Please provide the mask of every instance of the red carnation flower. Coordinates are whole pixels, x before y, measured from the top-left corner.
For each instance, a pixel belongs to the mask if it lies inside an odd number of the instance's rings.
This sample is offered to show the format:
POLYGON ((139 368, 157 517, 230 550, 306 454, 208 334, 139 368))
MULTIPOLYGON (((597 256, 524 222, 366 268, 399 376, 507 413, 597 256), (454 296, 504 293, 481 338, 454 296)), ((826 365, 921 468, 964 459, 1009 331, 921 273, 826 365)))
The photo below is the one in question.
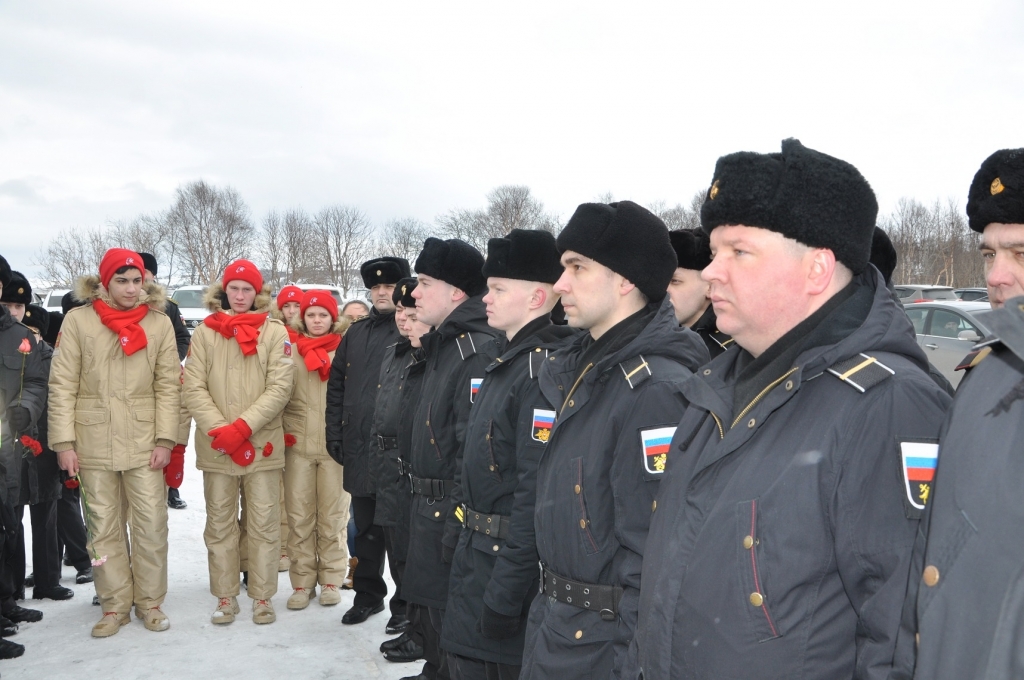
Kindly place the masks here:
POLYGON ((263 456, 266 457, 270 456, 273 452, 273 446, 271 442, 267 442, 263 449, 263 456))
POLYGON ((40 442, 26 435, 24 435, 19 438, 21 444, 32 452, 34 456, 39 456, 43 450, 40 442))
POLYGON ((297 439, 294 435, 285 433, 284 440, 286 447, 293 447, 297 444, 297 439))
POLYGON ((80 486, 78 479, 74 478, 69 478, 64 482, 64 486, 69 489, 74 489, 80 486))

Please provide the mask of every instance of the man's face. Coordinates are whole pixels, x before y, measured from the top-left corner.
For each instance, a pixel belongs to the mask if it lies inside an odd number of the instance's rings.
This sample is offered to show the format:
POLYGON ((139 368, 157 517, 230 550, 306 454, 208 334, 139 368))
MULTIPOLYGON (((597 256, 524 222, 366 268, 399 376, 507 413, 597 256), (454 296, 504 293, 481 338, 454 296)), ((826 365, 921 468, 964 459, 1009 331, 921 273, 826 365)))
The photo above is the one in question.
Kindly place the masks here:
POLYGON ((697 321, 706 309, 709 302, 707 295, 709 287, 707 283, 701 279, 701 271, 692 269, 681 268, 677 267, 668 287, 668 295, 674 308, 677 322, 688 327, 697 321))
POLYGON ((107 289, 112 301, 116 307, 122 310, 133 309, 137 304, 142 290, 143 280, 143 274, 137 269, 129 269, 122 274, 115 274, 108 284, 107 289))
POLYGON ((295 301, 288 301, 280 309, 286 323, 289 323, 300 313, 301 309, 300 303, 295 301))
POLYGON ((346 304, 342 310, 342 315, 347 316, 352 322, 368 316, 369 310, 367 306, 361 302, 356 301, 346 304))
POLYGON ((712 263, 701 272, 702 279, 710 285, 710 298, 717 316, 717 326, 722 332, 733 336, 737 344, 758 355, 802 319, 801 313, 806 299, 803 257, 798 250, 799 245, 770 230, 740 225, 716 227, 711 233, 712 263))
POLYGON ((418 315, 419 307, 406 309, 406 332, 412 346, 416 348, 422 347, 421 339, 423 335, 430 331, 431 326, 419 320, 418 315))
POLYGON ((400 303, 395 306, 395 322, 400 335, 404 338, 408 338, 408 332, 406 328, 407 319, 406 308, 400 303))
POLYGON ((568 325, 576 328, 589 329, 601 324, 614 314, 618 300, 618 277, 614 272, 593 260, 572 251, 566 251, 560 259, 565 270, 554 286, 554 292, 560 295, 565 312, 568 325))
POLYGON ((333 319, 327 309, 314 305, 307 308, 303 318, 306 328, 310 335, 314 337, 319 337, 327 334, 330 330, 333 323, 333 319))
POLYGON ((437 327, 442 323, 454 307, 453 302, 455 287, 443 281, 420 273, 418 280, 418 284, 411 294, 416 301, 416 315, 419 322, 425 324, 429 327, 437 327))
POLYGON ((396 284, 377 284, 370 289, 370 300, 380 313, 388 313, 396 308, 392 300, 392 295, 396 284))
POLYGON ((154 283, 155 277, 153 273, 147 269, 144 273, 144 283, 149 284, 154 283))
POLYGON ((233 280, 228 283, 225 289, 228 301, 232 311, 237 314, 248 313, 252 307, 257 293, 254 287, 249 283, 239 280, 233 280))
POLYGON ((499 330, 507 331, 521 328, 524 324, 524 319, 529 315, 529 304, 537 285, 530 282, 513 279, 494 277, 487 277, 488 292, 482 299, 486 307, 486 313, 488 325, 499 330))
POLYGON ((3 306, 6 307, 9 312, 14 319, 19 322, 23 321, 25 313, 25 304, 21 303, 7 302, 2 302, 3 306))
POLYGON ((1024 224, 991 223, 985 227, 979 247, 984 263, 990 303, 993 308, 1000 308, 1007 300, 1024 294, 1024 224))

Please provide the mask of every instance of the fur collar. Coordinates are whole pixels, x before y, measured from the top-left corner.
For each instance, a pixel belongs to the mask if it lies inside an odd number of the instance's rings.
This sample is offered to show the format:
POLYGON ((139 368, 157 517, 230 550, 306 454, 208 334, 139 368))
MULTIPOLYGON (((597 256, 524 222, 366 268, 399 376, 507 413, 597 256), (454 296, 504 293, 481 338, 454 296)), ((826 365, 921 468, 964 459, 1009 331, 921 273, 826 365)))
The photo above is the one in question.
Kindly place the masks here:
MULTIPOLYGON (((204 296, 204 304, 211 313, 231 311, 227 301, 221 281, 215 281, 209 285, 204 296)), ((276 306, 273 302, 270 285, 265 283, 262 289, 258 292, 254 301, 254 308, 251 313, 270 313, 274 319, 273 312, 276 306)))
MULTIPOLYGON (((87 275, 81 277, 75 282, 74 297, 77 301, 88 304, 98 299, 113 307, 113 303, 105 286, 101 285, 99 275, 87 275)), ((164 287, 156 283, 144 283, 142 292, 139 298, 139 304, 145 304, 154 310, 165 314, 167 298, 164 287)))

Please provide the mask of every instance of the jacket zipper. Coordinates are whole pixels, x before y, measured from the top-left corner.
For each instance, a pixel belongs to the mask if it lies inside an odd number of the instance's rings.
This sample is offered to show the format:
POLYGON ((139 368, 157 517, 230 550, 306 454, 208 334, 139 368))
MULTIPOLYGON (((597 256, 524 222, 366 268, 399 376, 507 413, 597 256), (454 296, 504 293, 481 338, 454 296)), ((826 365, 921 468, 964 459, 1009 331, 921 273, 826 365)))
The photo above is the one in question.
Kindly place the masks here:
POLYGON ((718 419, 718 416, 716 416, 714 411, 708 411, 711 415, 711 417, 715 419, 715 424, 718 425, 718 439, 725 439, 725 430, 722 429, 722 421, 718 419))
POLYGON ((585 375, 593 367, 594 363, 589 363, 577 379, 567 395, 559 412, 559 416, 563 412, 566 406, 585 375))
POLYGON ((799 369, 795 367, 768 385, 738 414, 730 427, 731 430, 756 404, 763 397, 783 380, 799 369))

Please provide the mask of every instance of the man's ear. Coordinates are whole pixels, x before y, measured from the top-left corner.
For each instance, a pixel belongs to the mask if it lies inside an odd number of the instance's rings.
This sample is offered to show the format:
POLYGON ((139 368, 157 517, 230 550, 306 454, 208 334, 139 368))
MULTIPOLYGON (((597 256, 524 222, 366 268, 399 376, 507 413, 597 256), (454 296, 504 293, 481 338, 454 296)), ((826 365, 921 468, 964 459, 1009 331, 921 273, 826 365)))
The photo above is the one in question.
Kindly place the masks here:
POLYGON ((468 297, 468 295, 462 290, 458 288, 453 286, 451 292, 451 302, 459 302, 468 297))
POLYGON ((808 292, 815 295, 825 292, 838 274, 837 263, 834 253, 831 249, 818 248, 808 251, 807 256, 809 260, 807 270, 807 280, 808 292))

